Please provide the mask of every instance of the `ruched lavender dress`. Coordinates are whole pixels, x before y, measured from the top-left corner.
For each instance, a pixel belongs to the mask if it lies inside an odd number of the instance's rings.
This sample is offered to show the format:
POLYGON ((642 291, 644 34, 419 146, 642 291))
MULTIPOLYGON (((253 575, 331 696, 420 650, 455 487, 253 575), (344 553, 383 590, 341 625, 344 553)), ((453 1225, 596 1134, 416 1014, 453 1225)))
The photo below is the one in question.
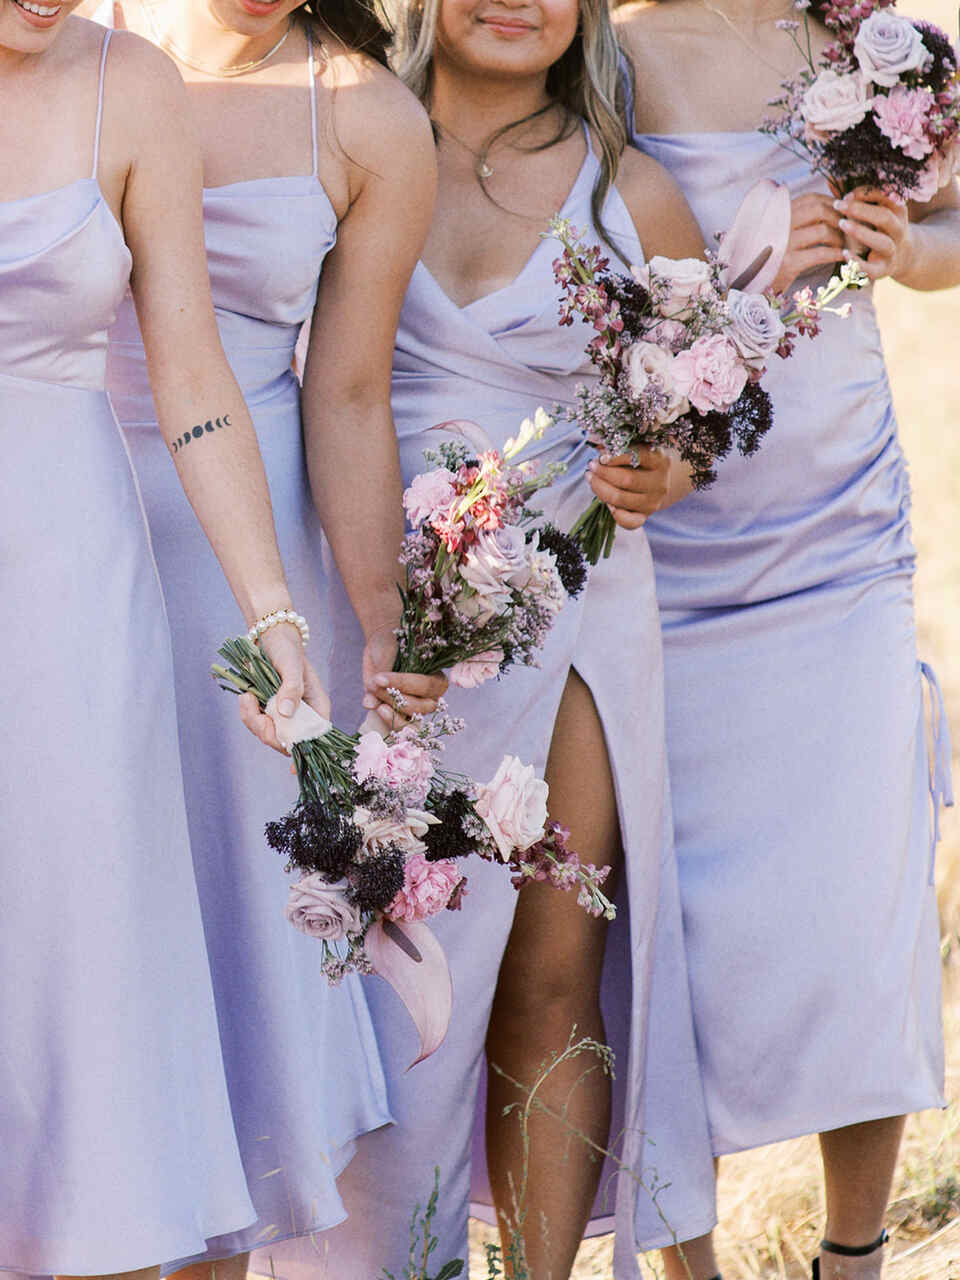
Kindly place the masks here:
POLYGON ((5 603, 0 717, 4 726, 0 787, 0 1269, 89 1275, 121 1272, 202 1250, 208 1238, 245 1227, 253 1219, 228 1102, 183 802, 168 627, 141 504, 127 452, 104 390, 107 332, 130 277, 131 255, 98 183, 99 134, 108 37, 103 41, 92 176, 32 197, 0 203, 0 585, 5 603))
MULTIPOLYGON (((772 396, 776 421, 757 456, 724 462, 715 486, 648 520, 664 631, 668 747, 682 903, 695 1022, 714 1153, 723 1154, 790 1137, 939 1105, 943 1102, 938 926, 933 877, 937 809, 950 795, 949 750, 942 700, 931 671, 917 659, 912 597, 914 555, 909 522, 910 497, 871 294, 856 295, 849 320, 827 317, 818 341, 801 340, 792 359, 772 366, 765 382, 772 396), (933 722, 933 756, 927 759, 923 685, 927 684, 933 722)), ((640 136, 636 143, 674 173, 708 238, 727 225, 749 185, 763 176, 787 183, 794 195, 816 187, 808 168, 766 136, 749 132, 640 136)), ((683 1097, 662 1074, 646 1094, 649 1124, 667 1126, 683 1097)), ((687 1178, 685 1143, 666 1140, 661 1147, 665 1173, 677 1183, 687 1178)), ((653 1026, 672 1017, 670 1007, 654 1003, 653 1026)))
MULTIPOLYGON (((235 701, 215 688, 208 671, 225 636, 242 628, 237 610, 179 488, 157 427, 134 309, 128 297, 110 333, 107 385, 138 473, 170 617, 187 809, 234 1120, 257 1218, 255 1227, 212 1241, 207 1258, 225 1257, 262 1242, 323 1229, 344 1216, 336 1181, 358 1134, 389 1121, 374 1034, 358 978, 331 989, 320 969, 320 947, 288 925, 283 913, 289 880, 264 841, 264 824, 290 808, 297 789, 282 758, 269 754, 238 725, 235 701)), ((304 175, 244 181, 204 192, 205 229, 214 301, 224 348, 253 417, 269 481, 281 553, 295 606, 311 621, 322 660, 325 613, 319 526, 309 493, 302 440, 298 385, 290 366, 300 326, 312 313, 324 257, 336 241, 337 218, 317 175, 315 88, 311 53, 309 80, 304 66, 304 107, 313 106, 313 169, 304 175)))
MULTIPOLYGON (((574 666, 591 689, 605 730, 616 786, 627 874, 606 956, 604 1007, 607 1034, 618 1055, 615 1133, 625 1135, 625 1157, 650 1182, 652 1149, 644 1146, 640 1130, 649 1131, 638 1090, 647 1045, 646 1024, 657 927, 657 981, 674 1005, 675 1017, 658 1048, 658 1060, 689 1094, 680 1123, 689 1126, 691 1150, 704 1153, 700 1185, 685 1189, 687 1217, 708 1200, 712 1177, 689 1014, 672 848, 663 734, 661 647, 651 563, 644 533, 619 534, 612 557, 594 570, 585 593, 565 606, 543 649, 540 668, 515 668, 502 680, 473 691, 450 690, 450 707, 467 719, 467 731, 448 747, 448 765, 488 781, 505 753, 516 754, 542 772, 568 671, 574 666)), ((517 898, 503 869, 476 861, 466 867, 470 888, 462 909, 431 922, 447 953, 453 977, 454 1003, 448 1038, 433 1057, 406 1073, 417 1052, 413 1025, 391 989, 374 978, 367 990, 387 1075, 389 1103, 397 1125, 364 1138, 340 1185, 350 1218, 322 1239, 330 1276, 375 1277, 384 1265, 400 1276, 408 1256, 410 1219, 416 1201, 424 1204, 439 1166, 441 1193, 434 1229, 440 1241, 434 1261, 466 1256, 468 1202, 489 1202, 480 1125, 473 1131, 484 1074, 484 1041, 498 972, 517 898)), ((559 327, 559 295, 551 267, 560 247, 545 239, 512 283, 462 308, 452 302, 422 263, 415 270, 402 311, 395 354, 392 402, 406 483, 426 465, 422 454, 436 439, 429 426, 453 418, 475 419, 500 446, 538 406, 573 405, 576 386, 592 375, 583 351, 590 334, 584 327, 559 327)), ((583 473, 592 452, 575 424, 560 423, 537 445, 539 462, 564 461, 569 470, 537 503, 560 528, 568 528, 592 498, 583 473)), ((361 719, 358 662, 363 637, 332 569, 335 709, 340 722, 361 719)), ((597 1206, 598 1227, 618 1230, 617 1279, 636 1275, 632 1219, 646 1192, 622 1177, 597 1206)), ((258 1251, 256 1270, 306 1280, 317 1273, 315 1252, 293 1241, 286 1249, 258 1251)), ((605 203, 604 220, 628 261, 642 261, 642 249, 627 208, 614 188, 605 203)), ((590 147, 562 212, 579 227, 591 227, 590 198, 599 163, 590 147)))

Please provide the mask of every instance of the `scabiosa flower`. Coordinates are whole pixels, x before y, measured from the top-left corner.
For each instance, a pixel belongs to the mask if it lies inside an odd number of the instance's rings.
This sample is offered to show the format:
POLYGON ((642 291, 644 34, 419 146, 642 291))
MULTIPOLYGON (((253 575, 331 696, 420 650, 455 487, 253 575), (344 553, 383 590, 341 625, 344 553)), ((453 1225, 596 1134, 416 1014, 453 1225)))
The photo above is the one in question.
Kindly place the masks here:
POLYGON ((347 877, 349 898, 360 912, 382 913, 403 887, 406 861, 403 851, 398 848, 388 848, 366 861, 357 863, 350 868, 347 877))
POLYGON ((315 801, 301 801, 293 810, 280 820, 267 823, 265 830, 268 845, 287 859, 289 865, 307 872, 318 872, 331 881, 341 880, 362 845, 363 834, 348 816, 331 807, 315 801))
POLYGON ((586 561, 580 546, 575 540, 551 524, 545 524, 537 532, 539 550, 553 554, 559 577, 568 596, 575 597, 579 595, 586 583, 587 577, 586 561))

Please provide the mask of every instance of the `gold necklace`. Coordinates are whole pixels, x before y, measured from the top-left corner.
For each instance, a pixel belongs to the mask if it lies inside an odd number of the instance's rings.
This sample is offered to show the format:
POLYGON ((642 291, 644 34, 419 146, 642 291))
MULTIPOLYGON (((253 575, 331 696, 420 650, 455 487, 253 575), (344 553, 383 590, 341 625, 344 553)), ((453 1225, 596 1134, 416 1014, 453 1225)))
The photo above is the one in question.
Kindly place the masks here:
MULTIPOLYGON (((792 73, 773 63, 753 44, 746 37, 734 21, 721 9, 712 4, 707 0, 698 0, 702 7, 720 18, 743 45, 766 65, 784 78, 792 73)), ((762 21, 776 20, 772 16, 762 21)))
POLYGON ((279 51, 289 37, 294 25, 294 18, 290 17, 287 28, 274 46, 260 58, 239 64, 234 64, 213 68, 194 59, 184 51, 168 36, 161 34, 151 10, 143 0, 139 0, 140 7, 156 43, 185 65, 204 74, 220 78, 229 78, 245 74, 265 64, 279 51))
POLYGON ((493 176, 494 170, 487 161, 487 147, 477 151, 434 118, 431 117, 431 122, 440 133, 455 142, 475 158, 474 170, 477 177, 484 180, 493 176))

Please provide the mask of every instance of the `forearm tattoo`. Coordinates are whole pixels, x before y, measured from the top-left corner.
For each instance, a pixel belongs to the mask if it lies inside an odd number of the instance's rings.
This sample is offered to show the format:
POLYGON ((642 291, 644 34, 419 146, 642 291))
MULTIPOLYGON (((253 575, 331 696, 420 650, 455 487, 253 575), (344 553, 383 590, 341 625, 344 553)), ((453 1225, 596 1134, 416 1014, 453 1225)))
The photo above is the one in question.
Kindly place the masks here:
POLYGON ((204 424, 194 426, 191 430, 174 440, 171 446, 171 451, 175 454, 192 442, 200 440, 208 433, 214 433, 218 430, 232 425, 229 414, 225 414, 215 419, 207 420, 204 424))

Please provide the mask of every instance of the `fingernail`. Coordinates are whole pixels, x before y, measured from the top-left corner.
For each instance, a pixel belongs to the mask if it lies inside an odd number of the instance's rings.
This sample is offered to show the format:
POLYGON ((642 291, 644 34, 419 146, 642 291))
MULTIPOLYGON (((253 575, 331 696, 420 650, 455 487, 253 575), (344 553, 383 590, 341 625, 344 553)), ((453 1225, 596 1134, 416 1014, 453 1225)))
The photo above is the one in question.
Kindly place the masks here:
POLYGON ((389 686, 391 682, 389 676, 380 674, 374 678, 374 682, 378 687, 385 688, 389 686))
POLYGON ((394 717, 394 713, 393 709, 382 703, 377 706, 377 713, 388 725, 392 725, 394 717))
POLYGON ((840 229, 848 230, 853 226, 850 220, 842 218, 839 222, 840 229))
POLYGON ((593 459, 588 463, 587 470, 591 474, 595 472, 597 464, 593 459))
POLYGON ((609 465, 611 461, 611 455, 607 454, 602 454, 599 460, 602 465, 609 465))
POLYGON ((845 211, 847 206, 846 197, 841 199, 837 199, 833 201, 833 208, 838 211, 845 211))
POLYGON ((278 707, 279 713, 285 717, 289 717, 294 714, 295 704, 289 699, 284 699, 279 702, 278 707))
POLYGON ((371 694, 368 693, 363 696, 362 703, 363 707, 368 710, 375 708, 377 704, 377 699, 371 694))
POLYGON ((843 258, 847 260, 851 260, 855 257, 854 252, 848 249, 843 249, 842 254, 843 258))

